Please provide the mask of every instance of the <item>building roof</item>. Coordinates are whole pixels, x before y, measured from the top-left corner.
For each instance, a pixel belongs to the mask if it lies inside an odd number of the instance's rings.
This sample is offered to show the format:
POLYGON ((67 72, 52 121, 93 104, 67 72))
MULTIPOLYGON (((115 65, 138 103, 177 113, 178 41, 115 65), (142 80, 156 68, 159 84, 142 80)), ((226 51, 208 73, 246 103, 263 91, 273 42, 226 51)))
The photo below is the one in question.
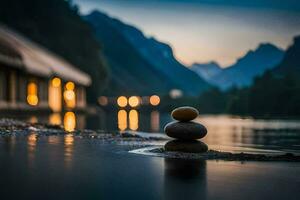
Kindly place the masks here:
POLYGON ((0 24, 0 62, 3 62, 13 67, 22 68, 28 73, 43 77, 48 77, 57 76, 67 81, 72 81, 78 84, 82 85, 87 86, 91 84, 91 80, 90 76, 83 72, 78 69, 62 58, 58 56, 37 44, 31 41, 20 34, 0 24))

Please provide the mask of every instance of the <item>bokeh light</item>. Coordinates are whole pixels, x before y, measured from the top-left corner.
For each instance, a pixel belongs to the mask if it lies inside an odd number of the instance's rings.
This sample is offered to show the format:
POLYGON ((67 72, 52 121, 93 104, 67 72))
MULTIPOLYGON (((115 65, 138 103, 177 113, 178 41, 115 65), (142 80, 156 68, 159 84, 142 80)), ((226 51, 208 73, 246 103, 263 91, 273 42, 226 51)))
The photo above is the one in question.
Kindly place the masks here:
POLYGON ((129 98, 129 105, 132 107, 137 107, 140 103, 140 101, 139 97, 135 96, 133 96, 129 98))
POLYGON ((76 106, 76 97, 74 89, 75 89, 75 84, 72 82, 67 82, 65 86, 64 97, 65 102, 67 107, 70 108, 75 108, 76 106))
POLYGON ((75 88, 75 84, 72 82, 67 82, 65 86, 66 88, 66 90, 74 90, 75 88))
POLYGON ((104 96, 100 96, 98 99, 98 103, 102 106, 104 106, 108 105, 108 98, 104 96))
POLYGON ((51 83, 53 87, 60 87, 61 85, 61 79, 60 79, 56 77, 52 79, 51 83))
POLYGON ((76 126, 76 117, 74 113, 72 112, 67 112, 64 117, 64 127, 65 131, 69 132, 73 132, 75 130, 76 126))
POLYGON ((52 110, 54 112, 60 112, 62 109, 62 92, 61 83, 61 79, 60 79, 56 77, 52 79, 49 85, 49 91, 48 100, 49 106, 52 110))
POLYGON ((38 87, 36 83, 32 82, 30 82, 27 86, 27 100, 28 104, 32 106, 36 106, 37 105, 39 100, 38 99, 38 87))
POLYGON ((138 112, 137 110, 130 110, 129 115, 129 128, 134 131, 138 130, 139 125, 139 121, 138 112))
POLYGON ((150 97, 150 104, 154 106, 156 106, 160 104, 160 97, 156 95, 154 95, 150 97))
POLYGON ((118 127, 120 131, 123 131, 127 129, 127 112, 125 110, 122 110, 118 111, 118 127))
POLYGON ((183 95, 182 91, 178 89, 172 89, 169 94, 172 99, 177 99, 182 97, 183 95))
POLYGON ((118 106, 122 107, 126 107, 128 103, 127 98, 124 96, 120 96, 119 98, 118 96, 117 102, 118 106))
POLYGON ((49 123, 52 125, 61 125, 62 123, 62 121, 60 113, 52 113, 49 117, 49 123))

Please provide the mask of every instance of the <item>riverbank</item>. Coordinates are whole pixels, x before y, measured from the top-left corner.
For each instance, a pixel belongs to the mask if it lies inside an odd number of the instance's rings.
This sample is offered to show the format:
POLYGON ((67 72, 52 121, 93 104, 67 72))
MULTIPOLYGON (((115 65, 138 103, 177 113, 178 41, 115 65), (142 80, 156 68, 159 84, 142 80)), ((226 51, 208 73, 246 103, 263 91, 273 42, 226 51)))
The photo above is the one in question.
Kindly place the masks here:
POLYGON ((103 144, 110 144, 121 145, 123 151, 151 156, 156 156, 169 158, 186 159, 213 160, 236 161, 277 161, 300 162, 300 156, 290 153, 255 153, 250 153, 244 152, 242 148, 238 153, 219 151, 211 149, 206 153, 199 154, 195 153, 167 152, 164 150, 163 146, 170 138, 162 134, 158 134, 138 132, 122 132, 116 131, 110 132, 98 130, 76 130, 72 132, 66 132, 62 126, 58 125, 53 125, 38 123, 29 123, 17 120, 9 119, 0 119, 0 136, 4 137, 15 136, 32 136, 36 140, 41 137, 54 136, 63 136, 68 135, 80 139, 85 138, 92 139, 96 139, 103 144))

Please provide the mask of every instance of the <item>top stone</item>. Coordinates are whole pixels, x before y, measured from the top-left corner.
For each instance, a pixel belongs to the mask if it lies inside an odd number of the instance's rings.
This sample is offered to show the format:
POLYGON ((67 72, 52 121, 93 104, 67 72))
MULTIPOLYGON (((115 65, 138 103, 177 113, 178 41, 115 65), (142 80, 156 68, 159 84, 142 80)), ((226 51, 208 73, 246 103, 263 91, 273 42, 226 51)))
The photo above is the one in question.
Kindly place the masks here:
POLYGON ((188 121, 195 119, 199 114, 198 110, 195 108, 187 106, 183 106, 185 107, 179 107, 173 110, 171 114, 172 117, 176 120, 185 122, 188 121))

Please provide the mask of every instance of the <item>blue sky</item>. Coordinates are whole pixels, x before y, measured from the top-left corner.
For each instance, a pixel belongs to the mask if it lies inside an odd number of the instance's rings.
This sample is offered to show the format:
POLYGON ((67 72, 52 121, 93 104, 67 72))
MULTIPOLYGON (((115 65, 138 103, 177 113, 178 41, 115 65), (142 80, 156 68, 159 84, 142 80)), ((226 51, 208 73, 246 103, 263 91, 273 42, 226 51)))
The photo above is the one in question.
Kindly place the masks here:
POLYGON ((245 0, 141 0, 72 0, 80 6, 81 13, 86 14, 93 10, 97 9, 123 21, 139 28, 148 36, 153 36, 158 39, 171 45, 178 60, 187 65, 197 62, 204 63, 202 62, 216 61, 224 67, 233 64, 237 58, 241 57, 250 49, 256 48, 259 43, 266 42, 270 42, 284 49, 288 47, 295 35, 300 35, 300 1, 296 0, 253 0, 251 1, 245 0))

